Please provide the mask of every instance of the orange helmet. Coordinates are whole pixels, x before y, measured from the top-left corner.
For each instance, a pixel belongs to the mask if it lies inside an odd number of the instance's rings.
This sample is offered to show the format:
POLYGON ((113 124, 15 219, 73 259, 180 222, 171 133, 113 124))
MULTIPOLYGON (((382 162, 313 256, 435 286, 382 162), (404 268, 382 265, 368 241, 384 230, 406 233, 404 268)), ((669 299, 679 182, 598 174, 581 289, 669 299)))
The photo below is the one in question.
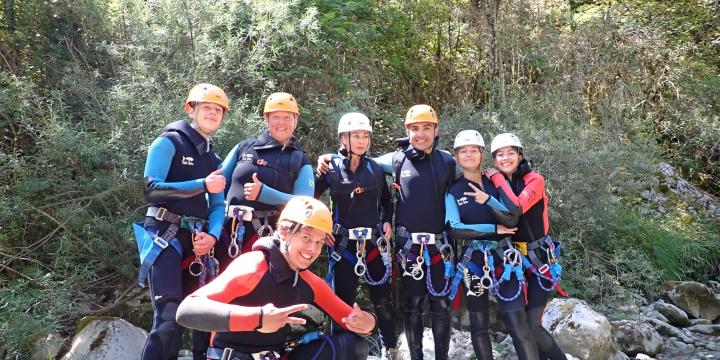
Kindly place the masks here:
POLYGON ((405 119, 404 126, 407 127, 411 124, 421 122, 429 122, 438 125, 438 119, 437 114, 433 108, 429 105, 419 104, 411 107, 408 111, 405 119))
POLYGON ((222 89, 214 85, 206 83, 202 83, 193 87, 189 93, 184 108, 187 113, 192 108, 192 103, 199 102, 209 102, 217 104, 223 107, 226 112, 229 107, 229 99, 222 89))
POLYGON ((298 196, 291 199, 281 213, 278 221, 287 220, 306 226, 318 229, 331 236, 333 226, 331 212, 324 203, 314 198, 306 196, 298 196))
POLYGON ((299 116, 299 108, 296 100, 291 94, 283 92, 277 92, 270 95, 266 100, 263 113, 265 114, 276 111, 285 111, 293 113, 299 116))

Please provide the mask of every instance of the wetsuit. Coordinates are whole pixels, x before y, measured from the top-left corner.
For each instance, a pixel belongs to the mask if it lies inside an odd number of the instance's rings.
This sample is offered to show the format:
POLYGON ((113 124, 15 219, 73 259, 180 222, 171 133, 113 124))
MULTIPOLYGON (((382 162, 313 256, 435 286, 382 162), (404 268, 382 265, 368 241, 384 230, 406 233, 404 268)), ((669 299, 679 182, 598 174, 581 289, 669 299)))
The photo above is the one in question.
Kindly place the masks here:
POLYGON ((490 179, 483 176, 480 184, 461 176, 449 189, 445 198, 446 210, 446 221, 451 228, 456 245, 461 248, 459 255, 459 269, 467 269, 465 275, 457 274, 465 292, 467 308, 469 312, 471 338, 476 358, 482 360, 493 359, 492 350, 489 335, 489 295, 494 279, 492 273, 498 263, 491 260, 496 259, 493 247, 504 235, 497 235, 497 223, 513 228, 517 223, 519 212, 517 207, 511 206, 513 211, 496 199, 503 199, 512 205, 501 189, 496 189, 490 179), (485 204, 478 204, 473 197, 467 196, 463 193, 473 191, 469 184, 473 184, 491 196, 485 204))
POLYGON ((455 161, 448 153, 437 150, 437 137, 434 143, 432 152, 428 154, 415 150, 407 138, 398 139, 399 150, 376 159, 386 172, 393 174, 395 181, 394 187, 399 188, 396 210, 396 235, 395 248, 405 260, 401 262, 402 281, 405 313, 404 325, 409 347, 411 359, 422 359, 422 338, 423 334, 422 311, 425 299, 429 299, 436 359, 447 359, 449 348, 451 320, 450 319, 451 305, 447 294, 437 296, 432 294, 430 288, 438 294, 447 289, 446 264, 439 251, 441 244, 449 242, 444 234, 445 220, 445 208, 444 195, 455 176, 455 161), (430 281, 427 281, 427 264, 420 265, 424 274, 416 280, 409 273, 410 268, 419 264, 418 258, 424 258, 420 243, 426 235, 417 236, 421 233, 431 234, 435 239, 435 245, 424 246, 430 264, 430 281), (413 233, 417 243, 412 242, 413 233))
MULTIPOLYGON (((522 213, 518 222, 518 230, 512 238, 513 243, 520 244, 525 243, 529 252, 535 251, 537 257, 543 262, 548 262, 547 254, 539 249, 531 250, 531 244, 545 239, 549 232, 548 207, 548 198, 545 192, 545 180, 541 175, 532 170, 527 160, 523 159, 510 180, 500 172, 496 174, 491 178, 496 188, 504 189, 513 203, 521 209, 522 213)), ((559 347, 550 334, 542 325, 542 316, 549 297, 549 293, 541 288, 536 275, 530 271, 526 271, 525 275, 527 288, 527 302, 523 299, 509 303, 500 302, 504 320, 510 329, 519 329, 522 333, 515 334, 511 333, 512 338, 527 338, 536 343, 540 359, 550 359, 554 360, 565 359, 564 353, 559 347)), ((549 281, 541 280, 546 288, 553 288, 549 281)), ((530 354, 525 358, 532 359, 538 358, 530 354)))
MULTIPOLYGON (((177 316, 178 322, 187 327, 217 332, 213 337, 209 354, 221 353, 226 348, 233 349, 233 356, 228 359, 247 360, 251 354, 266 351, 273 351, 291 359, 311 359, 322 345, 321 341, 313 342, 290 352, 285 351, 290 328, 289 324, 273 333, 262 333, 256 330, 261 327, 261 316, 260 307, 270 303, 279 308, 297 304, 313 304, 329 315, 338 323, 352 312, 352 308, 337 297, 323 280, 308 270, 293 271, 279 249, 280 241, 273 238, 263 238, 255 244, 261 251, 253 251, 242 254, 214 281, 186 298, 180 306, 177 316), (240 305, 240 309, 225 304, 240 305)), ((368 345, 366 339, 350 332, 331 337, 338 359, 365 359, 368 355, 368 345)), ((325 346, 317 359, 332 359, 331 346, 325 346)), ((213 359, 221 357, 208 356, 213 359)))
MULTIPOLYGON (((226 196, 227 206, 242 205, 254 208, 252 221, 236 221, 233 229, 232 213, 227 215, 223 235, 223 242, 230 245, 234 232, 245 231, 242 236, 237 235, 237 241, 242 243, 242 252, 249 251, 258 237, 257 231, 261 228, 268 230, 275 227, 282 206, 295 195, 313 196, 314 192, 314 182, 313 171, 308 158, 304 151, 297 143, 295 137, 291 137, 289 144, 285 146, 270 136, 270 132, 266 130, 257 137, 242 141, 233 148, 223 161, 223 174, 227 179, 226 196), (246 199, 244 193, 244 183, 253 183, 252 176, 255 172, 263 184, 257 199, 252 201, 246 199)), ((268 236, 268 232, 263 231, 262 236, 268 236)))
POLYGON ((336 295, 351 306, 355 302, 359 277, 355 271, 358 260, 356 254, 358 246, 362 246, 362 240, 352 239, 350 232, 359 228, 371 228, 371 236, 365 240, 364 256, 367 267, 365 276, 368 281, 370 296, 377 314, 382 342, 386 348, 395 348, 397 340, 393 318, 395 308, 391 300, 391 288, 389 280, 392 266, 388 247, 384 261, 376 245, 379 237, 383 236, 382 223, 392 223, 393 209, 384 171, 374 160, 361 156, 359 165, 354 173, 349 167, 350 161, 342 150, 339 158, 331 160, 330 171, 316 179, 316 197, 320 196, 326 189, 330 189, 335 227, 334 235, 335 241, 335 249, 329 249, 330 253, 337 253, 338 261, 331 260, 332 273, 328 278, 332 278, 336 295))
MULTIPOLYGON (((165 127, 162 134, 150 146, 144 172, 145 183, 144 196, 151 209, 165 208, 166 213, 157 212, 146 218, 143 226, 149 234, 162 236, 174 221, 179 226, 179 215, 190 222, 201 226, 203 219, 208 223, 200 229, 219 239, 223 221, 223 193, 207 193, 203 179, 220 166, 220 159, 214 151, 210 143, 183 119, 172 123, 165 127)), ((186 226, 180 226, 174 237, 179 246, 167 246, 159 255, 152 265, 148 277, 153 308, 153 325, 143 351, 143 359, 168 359, 177 357, 183 330, 175 321, 175 312, 182 298, 198 287, 199 278, 190 275, 186 268, 194 257, 191 232, 186 226)), ((195 359, 204 359, 206 346, 209 341, 208 334, 193 331, 193 355, 195 359)))

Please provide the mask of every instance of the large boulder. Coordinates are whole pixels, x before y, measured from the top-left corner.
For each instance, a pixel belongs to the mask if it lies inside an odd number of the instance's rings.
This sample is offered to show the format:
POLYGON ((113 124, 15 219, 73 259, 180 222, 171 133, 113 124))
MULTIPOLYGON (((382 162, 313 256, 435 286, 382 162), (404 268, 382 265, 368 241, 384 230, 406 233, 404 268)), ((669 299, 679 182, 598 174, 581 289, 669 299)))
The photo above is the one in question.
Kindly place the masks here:
POLYGON ((554 299, 548 304, 543 317, 543 326, 551 333, 558 344, 564 351, 582 360, 604 360, 616 353, 616 346, 612 334, 612 328, 607 318, 591 309, 587 303, 578 299, 572 298, 568 299, 554 299))
POLYGON ((709 335, 720 336, 720 325, 713 324, 709 325, 704 325, 700 324, 698 325, 694 325, 688 328, 691 332, 709 335))
POLYGON ((611 322, 613 331, 613 335, 616 342, 620 347, 621 351, 629 355, 636 355, 642 353, 653 356, 658 354, 662 350, 663 340, 659 333, 655 330, 653 326, 645 322, 629 320, 620 320, 611 322))
POLYGON ((698 282, 682 282, 669 288, 666 293, 667 298, 674 304, 694 318, 704 318, 712 321, 720 316, 720 298, 708 287, 698 282))
POLYGON ((652 304, 652 309, 658 312, 664 316, 669 324, 676 326, 686 327, 691 325, 690 321, 687 314, 683 310, 672 304, 667 303, 663 301, 659 301, 652 304))
MULTIPOLYGON (((448 358, 455 360, 465 360, 474 359, 474 354, 472 346, 472 343, 469 332, 460 331, 452 329, 450 345, 448 358)), ((429 359, 434 359, 435 357, 434 345, 432 331, 430 328, 425 328, 422 341, 424 358, 429 359)), ((410 359, 407 341, 404 332, 399 338, 398 354, 400 359, 410 359)))
POLYGON ((83 359, 106 360, 121 359, 140 359, 144 345, 148 335, 146 331, 134 326, 121 318, 113 318, 109 319, 98 319, 89 321, 75 336, 70 349, 62 359, 64 360, 83 359))
POLYGON ((31 360, 40 360, 55 359, 63 346, 64 341, 60 334, 54 331, 53 331, 39 337, 34 343, 31 355, 31 360))

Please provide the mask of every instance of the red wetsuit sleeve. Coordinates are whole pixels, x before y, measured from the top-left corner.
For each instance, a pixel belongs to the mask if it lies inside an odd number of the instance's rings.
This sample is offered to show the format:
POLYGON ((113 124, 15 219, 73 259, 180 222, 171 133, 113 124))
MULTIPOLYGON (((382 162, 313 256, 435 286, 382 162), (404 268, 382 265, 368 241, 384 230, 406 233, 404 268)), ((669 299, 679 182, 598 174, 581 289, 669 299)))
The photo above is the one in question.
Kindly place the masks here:
POLYGON ((311 288, 313 290, 314 296, 313 302, 323 311, 329 315, 339 324, 345 329, 349 330, 342 321, 342 318, 346 317, 351 313, 353 309, 339 298, 335 294, 325 281, 321 279, 310 271, 300 271, 300 276, 311 288))
POLYGON ((521 208, 523 213, 527 212, 531 207, 543 199, 545 182, 543 177, 539 174, 533 171, 532 171, 523 177, 525 182, 525 186, 519 195, 515 195, 505 178, 500 174, 493 175, 491 179, 496 187, 502 189, 513 203, 521 208))
MULTIPOLYGON (((211 306, 218 303, 230 304, 234 299, 248 294, 255 288, 268 270, 268 266, 263 251, 253 251, 241 255, 230 264, 226 270, 210 283, 194 292, 191 296, 210 299, 206 305, 211 306)), ((230 331, 252 331, 260 325, 260 307, 249 307, 237 305, 231 305, 228 321, 230 331)))

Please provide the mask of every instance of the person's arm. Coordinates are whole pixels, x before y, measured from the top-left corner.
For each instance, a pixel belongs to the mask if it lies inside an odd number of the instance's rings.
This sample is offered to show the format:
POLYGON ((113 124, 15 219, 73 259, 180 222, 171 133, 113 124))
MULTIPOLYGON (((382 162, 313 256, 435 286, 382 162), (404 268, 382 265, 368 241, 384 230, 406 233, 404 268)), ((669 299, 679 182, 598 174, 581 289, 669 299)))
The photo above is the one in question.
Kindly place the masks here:
POLYGON ((259 251, 254 251, 243 254, 229 265, 230 266, 214 280, 185 298, 178 307, 176 315, 177 322, 182 326, 203 331, 216 331, 220 332, 235 331, 252 331, 262 327, 262 314, 261 307, 250 307, 231 304, 234 299, 248 294, 257 286, 268 269, 263 253, 259 251))
POLYGON ((177 182, 165 182, 176 150, 171 140, 164 136, 160 136, 153 142, 149 148, 144 171, 145 186, 144 184, 144 198, 147 203, 160 203, 175 200, 189 198, 205 192, 205 179, 201 178, 187 181, 177 182))
POLYGON ((392 159, 394 152, 390 152, 383 155, 379 157, 373 158, 374 161, 378 163, 383 170, 387 175, 392 175, 392 159))
POLYGON ((309 271, 304 271, 300 273, 301 278, 306 281, 313 291, 314 295, 313 301, 317 306, 345 329, 363 335, 368 335, 376 329, 377 323, 375 315, 370 312, 362 311, 365 321, 356 322, 353 326, 342 320, 349 317, 355 310, 348 305, 337 296, 324 280, 309 271))
POLYGON ((537 203, 543 199, 545 182, 543 177, 534 171, 533 171, 524 176, 525 183, 525 187, 519 195, 515 195, 507 181, 501 173, 497 173, 491 176, 491 179, 496 187, 502 190, 508 201, 521 209, 522 213, 524 213, 537 203))
POLYGON ((307 164, 302 166, 294 183, 293 194, 284 193, 264 184, 262 186, 258 197, 258 201, 270 205, 280 205, 286 203, 295 196, 301 195, 306 196, 313 196, 315 191, 314 188, 314 180, 313 171, 311 165, 307 164))
POLYGON ((328 182, 326 178, 327 175, 319 174, 315 177, 315 181, 314 198, 318 198, 323 195, 323 193, 327 190, 329 186, 328 182))
POLYGON ((478 233, 474 236, 480 237, 489 234, 495 234, 497 231, 497 224, 466 224, 461 221, 455 197, 449 193, 445 195, 445 202, 446 212, 445 217, 447 222, 453 230, 470 230, 478 233))
POLYGON ((382 219, 382 223, 388 223, 392 224, 392 221, 394 210, 392 199, 388 186, 386 178, 384 174, 375 174, 379 177, 380 189, 380 204, 383 210, 382 219))
POLYGON ((225 201, 224 192, 218 193, 208 193, 209 214, 208 217, 209 222, 208 229, 209 234, 215 237, 216 240, 220 239, 221 233, 224 225, 225 211, 225 201))
POLYGON ((228 192, 232 184, 232 175, 237 165, 238 157, 238 149, 239 143, 230 151, 223 161, 221 166, 223 170, 222 174, 226 180, 225 195, 226 197, 228 192))

